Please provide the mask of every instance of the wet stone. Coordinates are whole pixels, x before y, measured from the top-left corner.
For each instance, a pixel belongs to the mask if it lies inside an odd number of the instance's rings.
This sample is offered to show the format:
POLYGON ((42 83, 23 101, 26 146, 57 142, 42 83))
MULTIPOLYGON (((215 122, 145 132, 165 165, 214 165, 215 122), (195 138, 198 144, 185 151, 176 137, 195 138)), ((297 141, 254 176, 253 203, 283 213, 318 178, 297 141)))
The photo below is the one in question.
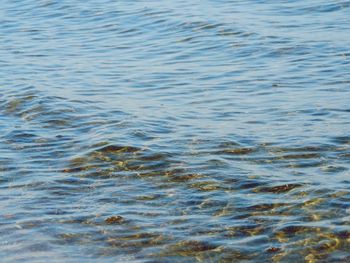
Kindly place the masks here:
POLYGON ((217 249, 219 247, 218 246, 202 241, 190 240, 186 240, 188 241, 183 241, 176 244, 170 246, 169 249, 170 252, 177 253, 183 255, 192 255, 197 253, 204 252, 217 249))
POLYGON ((285 203, 262 203, 264 204, 259 204, 247 207, 243 207, 238 210, 243 211, 260 212, 267 212, 267 211, 275 209, 281 207, 289 205, 285 203))
POLYGON ((285 184, 283 185, 276 186, 270 187, 262 187, 255 189, 254 188, 254 192, 261 192, 276 193, 276 194, 289 192, 290 191, 296 188, 303 186, 302 184, 285 184))
POLYGON ((104 221, 108 224, 121 224, 125 223, 125 219, 121 216, 112 216, 108 218, 104 221))
POLYGON ((293 154, 285 155, 279 158, 282 159, 307 159, 320 158, 321 156, 320 154, 314 153, 306 153, 302 154, 293 154))
POLYGON ((183 175, 178 175, 174 176, 176 175, 170 177, 169 180, 173 182, 184 182, 200 178, 204 177, 203 176, 199 174, 187 174, 183 175))
POLYGON ((279 235, 282 234, 282 235, 290 237, 292 237, 297 234, 306 234, 317 233, 321 231, 321 229, 316 227, 312 227, 297 225, 291 225, 289 226, 283 227, 280 231, 275 234, 279 235))
POLYGON ((221 188, 216 182, 208 181, 201 181, 203 182, 198 182, 191 184, 191 187, 203 191, 212 191, 219 190, 221 188))
POLYGON ((275 253, 280 251, 281 249, 277 247, 270 247, 266 249, 266 252, 271 253, 275 253))
POLYGON ((108 146, 103 147, 97 150, 100 152, 107 153, 117 153, 126 152, 131 153, 136 152, 142 150, 136 147, 130 146, 122 146, 114 145, 110 145, 108 146))
POLYGON ((226 154, 238 155, 242 155, 251 153, 255 151, 255 149, 251 148, 237 148, 233 149, 226 149, 222 151, 221 152, 221 153, 226 154))

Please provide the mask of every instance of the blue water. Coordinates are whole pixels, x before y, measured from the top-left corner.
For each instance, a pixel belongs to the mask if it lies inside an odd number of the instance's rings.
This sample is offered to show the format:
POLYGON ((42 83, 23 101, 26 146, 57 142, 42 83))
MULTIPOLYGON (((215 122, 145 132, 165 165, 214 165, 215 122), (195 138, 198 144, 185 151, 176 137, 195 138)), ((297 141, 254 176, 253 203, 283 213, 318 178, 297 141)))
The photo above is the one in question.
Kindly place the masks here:
POLYGON ((185 1, 67 1, 1 0, 0 8, 0 255, 3 262, 317 262, 350 262, 350 69, 350 1, 299 0, 287 1, 231 1, 227 0, 185 1))

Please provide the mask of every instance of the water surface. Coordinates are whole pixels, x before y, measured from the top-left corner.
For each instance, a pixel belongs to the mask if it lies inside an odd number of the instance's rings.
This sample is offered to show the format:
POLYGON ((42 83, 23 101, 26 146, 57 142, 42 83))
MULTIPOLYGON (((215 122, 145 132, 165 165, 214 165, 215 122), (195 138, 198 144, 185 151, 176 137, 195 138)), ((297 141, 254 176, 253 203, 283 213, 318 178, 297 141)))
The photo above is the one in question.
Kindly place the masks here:
POLYGON ((36 1, 32 0, 12 1, 3 0, 0 10, 0 255, 4 262, 96 262, 238 262, 346 262, 350 260, 350 121, 349 117, 350 79, 350 1, 251 1, 208 0, 204 1, 36 1))

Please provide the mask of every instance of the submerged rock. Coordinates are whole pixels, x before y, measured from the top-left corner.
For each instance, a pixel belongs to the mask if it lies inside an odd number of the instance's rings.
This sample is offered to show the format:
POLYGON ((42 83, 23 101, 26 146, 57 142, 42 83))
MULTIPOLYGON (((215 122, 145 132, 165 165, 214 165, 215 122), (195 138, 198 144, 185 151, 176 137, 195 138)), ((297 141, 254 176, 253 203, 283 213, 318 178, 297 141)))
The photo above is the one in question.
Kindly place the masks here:
POLYGON ((283 184, 285 185, 281 185, 270 187, 261 187, 254 190, 254 192, 262 192, 275 193, 280 194, 278 193, 283 193, 288 192, 296 188, 303 186, 302 184, 283 184))
POLYGON ((136 147, 130 146, 124 146, 114 145, 111 145, 103 147, 97 150, 100 152, 109 153, 117 152, 115 153, 122 152, 127 152, 131 153, 136 152, 141 150, 141 149, 136 147))
POLYGON ((121 224, 125 222, 125 219, 121 216, 112 216, 108 218, 104 221, 108 224, 121 224))
POLYGON ((169 252, 165 254, 177 254, 185 256, 188 256, 203 252, 214 250, 218 248, 219 247, 215 245, 207 242, 194 240, 187 240, 185 241, 179 242, 175 244, 168 247, 169 252))

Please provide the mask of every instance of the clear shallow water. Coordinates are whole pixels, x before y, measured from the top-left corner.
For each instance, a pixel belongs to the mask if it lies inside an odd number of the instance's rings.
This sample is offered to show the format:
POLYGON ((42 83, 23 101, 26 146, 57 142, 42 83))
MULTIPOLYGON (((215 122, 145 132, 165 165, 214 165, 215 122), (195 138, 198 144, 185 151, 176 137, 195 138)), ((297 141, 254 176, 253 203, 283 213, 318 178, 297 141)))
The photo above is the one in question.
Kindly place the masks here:
POLYGON ((350 42, 349 1, 284 1, 278 3, 255 1, 40 1, 2 1, 0 12, 0 196, 0 257, 7 262, 81 261, 188 262, 257 262, 345 262, 350 260, 350 167, 349 74, 350 42))

